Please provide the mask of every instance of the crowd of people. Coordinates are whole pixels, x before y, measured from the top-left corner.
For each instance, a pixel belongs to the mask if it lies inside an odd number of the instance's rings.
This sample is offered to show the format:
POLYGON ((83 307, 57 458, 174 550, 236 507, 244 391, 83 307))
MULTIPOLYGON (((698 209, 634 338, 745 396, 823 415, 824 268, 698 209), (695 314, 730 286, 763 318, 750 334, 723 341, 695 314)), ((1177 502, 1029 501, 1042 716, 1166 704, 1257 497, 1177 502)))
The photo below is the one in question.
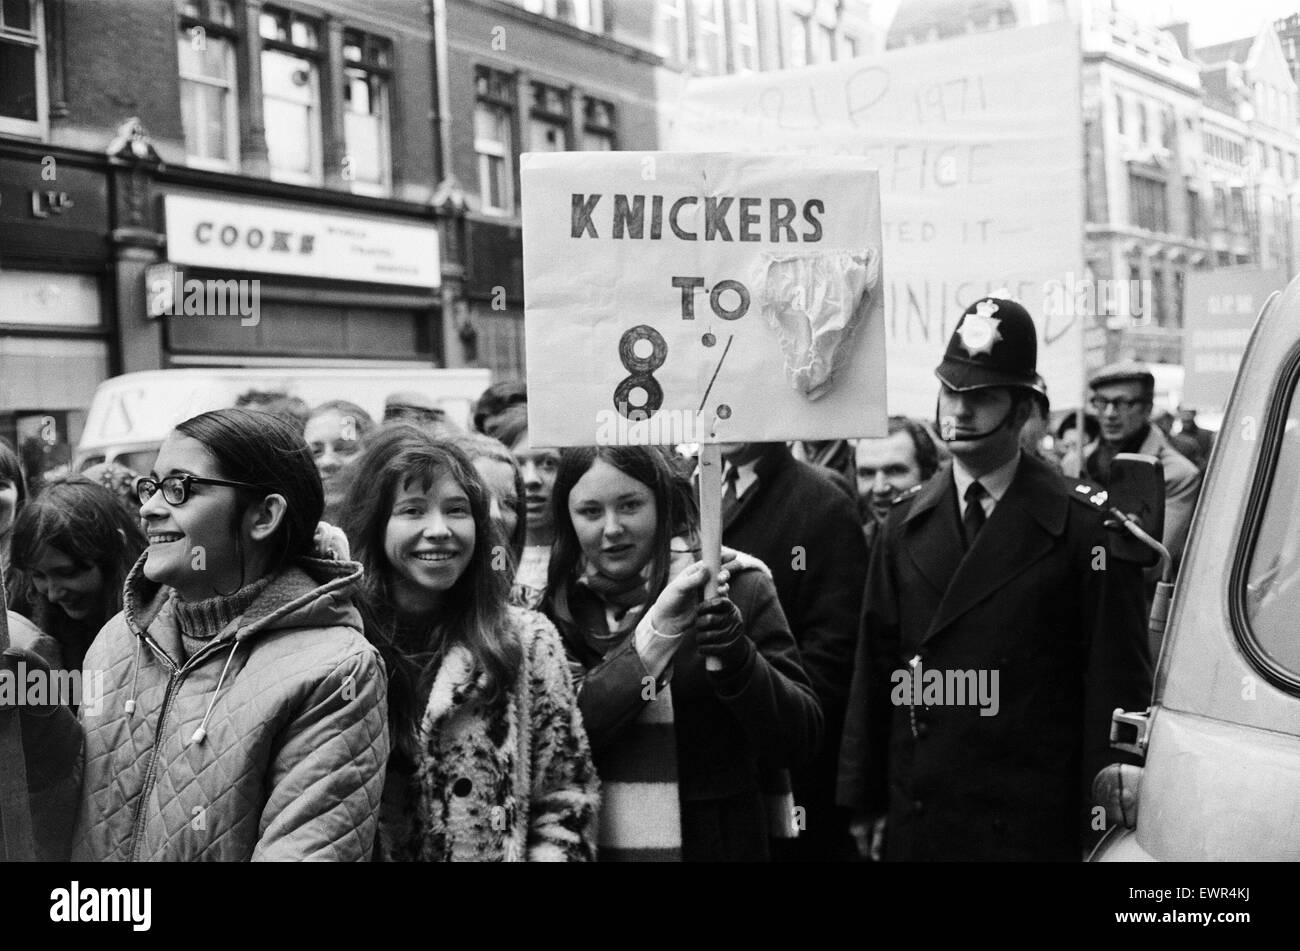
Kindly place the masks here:
POLYGON ((1141 364, 1114 364, 1091 377, 1093 415, 1055 417, 1036 364, 1034 323, 1017 302, 985 297, 964 312, 939 366, 935 419, 889 418, 887 436, 851 442, 725 445, 721 570, 713 578, 702 557, 695 459, 671 447, 541 448, 529 438, 525 384, 498 383, 482 395, 466 433, 416 394, 395 394, 380 421, 345 399, 310 408, 270 396, 182 421, 163 442, 149 474, 111 465, 29 489, 14 451, 0 443, 0 555, 8 598, 6 669, 82 672, 80 700, 20 709, 37 857, 90 860, 607 861, 643 860, 1078 859, 1097 830, 1086 801, 1091 775, 1119 756, 1106 748, 1110 711, 1145 707, 1151 674, 1141 567, 1116 561, 1100 573, 1088 561, 1109 540, 1097 494, 1120 451, 1156 455, 1166 477, 1164 541, 1176 561, 1184 544, 1210 441, 1189 416, 1172 436, 1151 419, 1155 380, 1141 364), (988 705, 929 692, 925 671, 993 674, 988 705))

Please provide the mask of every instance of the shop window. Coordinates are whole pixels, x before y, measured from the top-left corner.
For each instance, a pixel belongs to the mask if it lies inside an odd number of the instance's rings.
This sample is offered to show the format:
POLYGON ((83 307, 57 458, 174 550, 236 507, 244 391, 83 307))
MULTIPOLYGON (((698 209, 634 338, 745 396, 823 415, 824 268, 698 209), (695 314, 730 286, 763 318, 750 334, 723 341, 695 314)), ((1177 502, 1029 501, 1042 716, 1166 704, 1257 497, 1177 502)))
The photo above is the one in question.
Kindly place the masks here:
POLYGON ((589 151, 610 151, 614 149, 615 122, 614 115, 614 106, 608 102, 588 97, 584 101, 583 136, 583 149, 589 151))
POLYGON ((201 319, 171 316, 166 318, 169 347, 177 354, 238 355, 252 353, 269 356, 314 357, 335 357, 342 355, 359 358, 441 360, 441 343, 436 337, 436 311, 366 305, 336 305, 324 303, 299 303, 287 300, 262 299, 258 326, 244 328, 238 318, 201 319))
POLYGON ((48 117, 43 12, 43 4, 37 0, 4 0, 0 5, 0 134, 11 134, 24 137, 45 138, 48 117))
POLYGON ((686 60, 687 48, 686 13, 685 0, 659 0, 656 10, 656 48, 660 54, 669 59, 682 63, 686 60))
POLYGON ((731 12, 734 66, 736 72, 741 73, 759 70, 756 0, 731 0, 731 12))
POLYGON ((696 0, 696 65, 701 72, 712 76, 725 72, 725 61, 723 39, 722 0, 696 0))
POLYGON ((109 377, 109 345, 102 340, 0 335, 0 434, 15 443, 30 481, 66 474, 71 458, 71 449, 80 439, 86 413, 98 384, 109 377))
POLYGON ((177 43, 179 67, 181 111, 188 163, 193 166, 229 170, 237 169, 239 163, 238 118, 234 17, 230 4, 219 0, 191 0, 181 4, 177 43))
POLYGON ((797 68, 807 65, 809 61, 811 19, 806 15, 794 14, 790 40, 790 67, 797 68))
POLYGON ((513 149, 511 130, 514 106, 514 80, 507 74, 480 66, 476 75, 475 150, 478 161, 479 186, 482 211, 492 214, 510 215, 514 213, 512 162, 513 149))
POLYGON ((47 329, 58 327, 96 328, 101 326, 99 284, 94 276, 79 274, 67 274, 5 268, 0 275, 0 323, 38 326, 47 329))
POLYGON ((391 191, 391 160, 390 91, 392 79, 392 54, 390 41, 354 30, 345 30, 343 47, 344 71, 344 136, 346 147, 344 178, 355 192, 386 196, 391 191))
POLYGON ((291 12, 268 6, 262 12, 258 28, 263 39, 262 59, 263 113, 271 175, 274 179, 302 184, 319 184, 322 180, 321 98, 319 76, 320 25, 315 21, 291 12))
POLYGON ((569 96, 564 90, 542 83, 534 83, 532 87, 533 101, 529 116, 529 150, 536 152, 559 152, 568 150, 569 96))

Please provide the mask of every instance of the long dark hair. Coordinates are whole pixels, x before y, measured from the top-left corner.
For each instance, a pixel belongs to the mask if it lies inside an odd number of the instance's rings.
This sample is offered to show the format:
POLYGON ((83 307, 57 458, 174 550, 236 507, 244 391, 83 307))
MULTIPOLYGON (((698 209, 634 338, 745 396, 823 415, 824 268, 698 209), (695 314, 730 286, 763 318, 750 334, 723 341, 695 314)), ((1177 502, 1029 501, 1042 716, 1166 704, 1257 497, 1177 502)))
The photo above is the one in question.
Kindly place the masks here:
POLYGON ((516 524, 513 535, 507 540, 512 558, 517 566, 521 557, 526 538, 527 503, 525 498, 522 471, 517 460, 507 447, 496 438, 477 433, 449 437, 449 441, 464 452, 472 463, 482 458, 502 463, 511 469, 515 488, 515 507, 516 524))
POLYGON ((422 711, 417 708, 418 699, 426 694, 449 648, 458 644, 467 649, 485 678, 487 703, 502 699, 517 675, 523 648, 506 621, 511 574, 494 566, 494 550, 503 541, 489 514, 490 494, 466 454, 450 442, 439 440, 411 424, 393 424, 380 429, 360 461, 357 479, 348 495, 343 525, 355 557, 365 568, 360 604, 367 636, 381 652, 389 669, 389 723, 393 744, 408 766, 415 762, 417 732, 422 711), (418 486, 425 492, 444 474, 450 475, 467 496, 475 526, 475 548, 467 568, 446 593, 445 611, 435 624, 418 630, 401 630, 392 585, 393 569, 385 553, 384 541, 395 498, 403 487, 418 486))
POLYGON ((14 482, 17 492, 17 509, 21 508, 28 496, 26 480, 21 467, 21 462, 17 453, 7 440, 0 436, 0 479, 7 479, 14 482))
MULTIPOLYGON (((323 487, 313 457, 299 429, 281 417, 264 412, 230 408, 203 413, 177 425, 175 431, 201 442, 217 460, 220 478, 251 484, 257 489, 236 489, 245 504, 243 509, 269 494, 281 494, 287 502, 287 510, 276 535, 267 545, 272 557, 267 574, 274 575, 296 559, 310 555, 313 550, 313 538, 324 507, 323 487)), ((231 527, 238 526, 238 514, 231 527)), ((241 585, 255 579, 241 579, 241 585)))
POLYGON ((29 603, 31 620, 41 629, 72 648, 89 646, 66 643, 93 637, 108 619, 122 609, 124 579, 147 545, 143 533, 113 492, 87 479, 76 477, 47 482, 41 492, 20 509, 14 527, 12 550, 13 568, 22 574, 29 603), (80 621, 72 619, 36 591, 29 575, 43 548, 55 549, 81 568, 98 567, 104 580, 103 614, 80 621))
POLYGON ((561 449, 561 460, 552 494, 555 540, 548 569, 547 589, 543 601, 543 609, 559 626, 571 626, 574 621, 569 605, 569 589, 578 576, 584 555, 568 509, 569 498, 576 484, 598 459, 647 486, 653 494, 657 515, 647 588, 647 603, 652 603, 667 585, 672 536, 693 530, 696 519, 696 510, 689 483, 663 449, 650 446, 606 446, 561 449))

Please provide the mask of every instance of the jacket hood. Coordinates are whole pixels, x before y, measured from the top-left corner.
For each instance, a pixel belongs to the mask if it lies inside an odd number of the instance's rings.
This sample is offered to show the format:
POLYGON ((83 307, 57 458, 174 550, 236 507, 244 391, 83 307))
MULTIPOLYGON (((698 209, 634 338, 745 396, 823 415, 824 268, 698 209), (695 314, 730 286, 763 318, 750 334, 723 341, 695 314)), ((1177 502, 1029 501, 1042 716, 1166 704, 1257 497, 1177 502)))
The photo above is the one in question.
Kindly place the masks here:
MULTIPOLYGON (((244 641, 266 632, 293 628, 343 626, 362 631, 361 615, 350 598, 364 570, 359 562, 305 557, 296 560, 277 574, 237 621, 235 641, 244 641)), ((124 617, 133 633, 139 635, 147 630, 172 595, 172 589, 145 577, 143 570, 147 557, 147 550, 134 565, 126 579, 123 605, 124 617)))

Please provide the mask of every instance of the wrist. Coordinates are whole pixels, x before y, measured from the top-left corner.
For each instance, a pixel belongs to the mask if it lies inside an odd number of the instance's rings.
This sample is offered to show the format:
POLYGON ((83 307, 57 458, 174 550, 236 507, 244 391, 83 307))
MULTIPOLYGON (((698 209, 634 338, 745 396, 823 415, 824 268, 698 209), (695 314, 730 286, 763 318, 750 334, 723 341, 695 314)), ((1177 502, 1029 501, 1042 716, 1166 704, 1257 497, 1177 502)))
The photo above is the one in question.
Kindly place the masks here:
POLYGON ((651 676, 658 678, 669 664, 681 641, 681 632, 674 636, 666 633, 654 623, 652 616, 648 615, 637 626, 634 636, 634 647, 643 665, 651 676))

